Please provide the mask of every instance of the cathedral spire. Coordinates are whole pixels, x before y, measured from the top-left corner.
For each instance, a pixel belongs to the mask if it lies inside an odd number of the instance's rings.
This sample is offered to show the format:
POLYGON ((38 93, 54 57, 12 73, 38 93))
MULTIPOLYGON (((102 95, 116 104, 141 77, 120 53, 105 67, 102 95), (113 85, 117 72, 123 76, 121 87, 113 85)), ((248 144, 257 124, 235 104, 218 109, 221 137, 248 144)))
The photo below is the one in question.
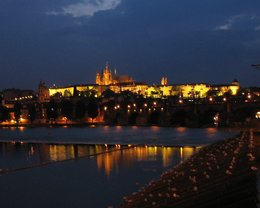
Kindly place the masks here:
POLYGON ((106 62, 105 71, 109 71, 109 69, 108 64, 109 66, 108 62, 109 61, 106 62))

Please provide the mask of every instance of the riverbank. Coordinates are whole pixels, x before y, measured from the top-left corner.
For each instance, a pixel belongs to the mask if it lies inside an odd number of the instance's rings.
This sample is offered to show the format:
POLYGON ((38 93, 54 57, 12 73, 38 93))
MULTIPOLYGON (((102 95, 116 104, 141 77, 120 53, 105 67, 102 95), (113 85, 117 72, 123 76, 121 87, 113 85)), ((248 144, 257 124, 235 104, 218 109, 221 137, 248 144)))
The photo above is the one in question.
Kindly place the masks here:
POLYGON ((253 134, 250 135, 245 133, 240 136, 222 141, 203 148, 196 154, 183 163, 175 167, 162 175, 159 180, 150 182, 147 186, 142 188, 138 191, 129 196, 124 198, 124 201, 120 208, 169 207, 177 207, 175 208, 193 207, 257 207, 257 198, 256 175, 257 170, 256 166, 255 157, 253 156, 254 148, 253 134))

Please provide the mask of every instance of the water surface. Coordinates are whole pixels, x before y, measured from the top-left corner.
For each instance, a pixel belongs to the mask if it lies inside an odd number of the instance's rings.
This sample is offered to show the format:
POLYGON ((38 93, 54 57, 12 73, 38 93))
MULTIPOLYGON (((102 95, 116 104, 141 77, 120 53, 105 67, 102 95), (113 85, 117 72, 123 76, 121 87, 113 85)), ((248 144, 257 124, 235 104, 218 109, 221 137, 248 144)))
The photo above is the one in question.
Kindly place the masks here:
POLYGON ((100 208, 118 205, 122 202, 123 196, 128 195, 146 184, 151 180, 158 178, 165 171, 171 168, 187 158, 204 145, 230 137, 236 133, 232 132, 222 131, 214 129, 200 129, 145 127, 98 127, 96 128, 12 128, 0 129, 0 165, 2 173, 0 180, 0 199, 1 207, 9 208, 23 207, 34 208, 71 207, 75 208, 82 207, 100 208))

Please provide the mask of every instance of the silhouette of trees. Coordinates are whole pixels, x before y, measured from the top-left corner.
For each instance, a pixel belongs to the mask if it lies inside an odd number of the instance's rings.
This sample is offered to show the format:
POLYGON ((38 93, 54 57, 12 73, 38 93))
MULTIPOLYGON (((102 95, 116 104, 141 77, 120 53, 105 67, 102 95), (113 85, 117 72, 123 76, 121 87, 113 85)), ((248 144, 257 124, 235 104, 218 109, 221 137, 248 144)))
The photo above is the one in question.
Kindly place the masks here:
POLYGON ((90 100, 87 107, 87 111, 88 115, 92 120, 93 123, 93 119, 97 117, 98 115, 98 105, 94 98, 90 99, 90 100))
POLYGON ((61 115, 65 117, 70 120, 72 119, 73 111, 73 103, 69 100, 63 100, 61 103, 61 115))
POLYGON ((34 120, 35 120, 36 116, 36 108, 34 104, 28 104, 27 109, 28 107, 28 119, 29 119, 32 124, 34 120))
POLYGON ((85 116, 86 111, 86 107, 83 101, 79 100, 80 101, 77 101, 75 108, 75 118, 78 119, 83 119, 85 116))
POLYGON ((65 90, 64 95, 64 97, 71 97, 72 95, 70 91, 69 90, 65 90))
POLYGON ((199 125, 202 126, 209 125, 213 125, 214 123, 214 119, 213 121, 214 116, 219 112, 216 109, 210 108, 208 110, 204 111, 205 112, 199 114, 199 125))
POLYGON ((181 126, 185 126, 186 124, 186 118, 188 113, 186 113, 188 112, 182 109, 176 111, 172 114, 171 123, 174 125, 181 126))
POLYGON ((137 118, 139 114, 136 112, 134 112, 130 114, 128 118, 128 123, 131 125, 135 125, 137 121, 137 118))
POLYGON ((102 97, 107 98, 115 97, 116 93, 113 91, 109 89, 106 90, 102 93, 102 97))
POLYGON ((2 122, 6 121, 10 119, 10 114, 9 109, 4 106, 0 106, 0 122, 2 122))
POLYGON ((17 125, 19 122, 19 121, 21 114, 21 110, 22 106, 20 102, 16 102, 14 105, 14 115, 17 125))
POLYGON ((148 121, 149 124, 153 125, 157 125, 159 122, 160 114, 161 113, 157 111, 153 111, 149 116, 148 121))
POLYGON ((53 100, 52 100, 47 104, 46 108, 46 112, 47 120, 50 120, 48 121, 52 120, 56 121, 56 120, 58 117, 58 107, 57 103, 53 100))

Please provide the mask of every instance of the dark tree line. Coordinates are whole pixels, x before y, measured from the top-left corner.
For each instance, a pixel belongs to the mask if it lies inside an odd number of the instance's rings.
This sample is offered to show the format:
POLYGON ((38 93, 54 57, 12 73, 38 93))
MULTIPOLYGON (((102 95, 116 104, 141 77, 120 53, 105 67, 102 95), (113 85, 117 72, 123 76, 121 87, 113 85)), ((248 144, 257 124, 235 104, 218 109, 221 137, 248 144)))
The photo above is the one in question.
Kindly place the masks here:
POLYGON ((56 121, 56 119, 60 116, 66 117, 69 121, 74 119, 83 121, 81 120, 87 117, 86 116, 86 115, 92 119, 92 122, 98 115, 98 103, 95 98, 90 98, 92 99, 80 100, 74 102, 71 100, 66 99, 61 101, 60 103, 55 102, 57 101, 52 100, 47 104, 46 109, 46 116, 48 121, 56 121))
POLYGON ((0 123, 6 121, 10 119, 10 112, 8 108, 4 106, 1 105, 0 108, 0 123))

